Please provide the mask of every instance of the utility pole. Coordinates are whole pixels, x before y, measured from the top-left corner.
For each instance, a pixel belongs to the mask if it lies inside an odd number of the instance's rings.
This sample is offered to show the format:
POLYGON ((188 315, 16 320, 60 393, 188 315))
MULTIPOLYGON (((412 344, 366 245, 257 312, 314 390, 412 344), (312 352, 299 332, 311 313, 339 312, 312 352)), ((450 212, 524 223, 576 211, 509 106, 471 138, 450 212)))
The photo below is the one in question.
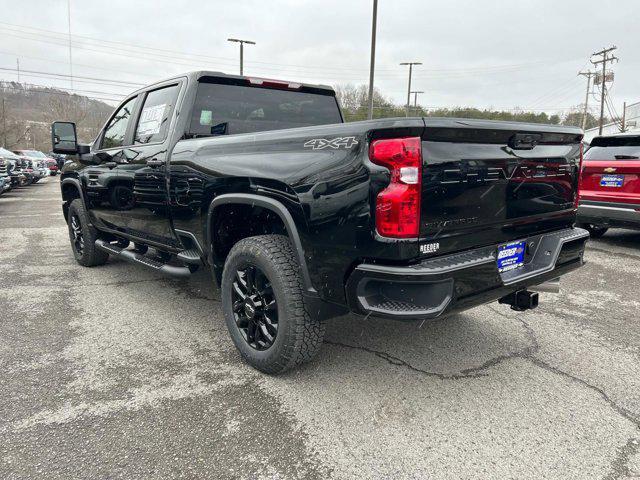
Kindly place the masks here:
POLYGON ((621 125, 621 130, 620 128, 621 133, 625 133, 626 131, 626 102, 623 102, 623 111, 621 125))
POLYGON ((2 101, 2 107, 3 127, 3 148, 6 148, 7 144, 7 133, 6 124, 5 103, 5 99, 3 96, 2 101))
POLYGON ((67 0, 68 12, 68 26, 69 48, 69 55, 70 77, 70 85, 72 91, 73 89, 73 77, 72 54, 72 48, 71 25, 71 0, 67 0))
POLYGON ((240 45, 240 74, 242 77, 243 73, 243 56, 244 44, 246 43, 247 44, 254 45, 257 43, 256 42, 248 40, 238 39, 232 38, 228 38, 228 41, 231 42, 239 43, 240 45))
POLYGON ((20 67, 19 58, 16 58, 17 72, 17 80, 19 84, 20 82, 20 67))
POLYGON ((418 94, 426 93, 423 91, 411 91, 412 94, 414 94, 414 112, 417 113, 417 98, 418 94))
POLYGON ((403 62, 399 64, 403 66, 408 65, 409 67, 408 88, 407 93, 406 114, 407 118, 409 116, 410 104, 411 89, 412 69, 413 65, 422 65, 422 63, 420 62, 403 62))
POLYGON ((585 72, 579 72, 578 75, 581 76, 585 76, 587 79, 587 85, 582 122, 582 130, 586 130, 586 124, 588 112, 588 102, 590 94, 591 78, 596 75, 596 72, 587 71, 585 72))
POLYGON ((375 59, 376 38, 377 20, 377 8, 378 0, 373 0, 372 32, 371 37, 371 45, 370 74, 369 78, 368 113, 368 118, 371 119, 373 118, 374 90, 374 81, 375 59))
POLYGON ((616 45, 592 54, 592 57, 603 57, 599 60, 593 60, 593 58, 589 61, 595 66, 600 64, 602 65, 601 92, 602 92, 601 99, 599 126, 599 135, 602 135, 603 129, 604 110, 606 90, 606 69, 607 63, 617 61, 619 59, 613 55, 609 53, 617 49, 616 45))

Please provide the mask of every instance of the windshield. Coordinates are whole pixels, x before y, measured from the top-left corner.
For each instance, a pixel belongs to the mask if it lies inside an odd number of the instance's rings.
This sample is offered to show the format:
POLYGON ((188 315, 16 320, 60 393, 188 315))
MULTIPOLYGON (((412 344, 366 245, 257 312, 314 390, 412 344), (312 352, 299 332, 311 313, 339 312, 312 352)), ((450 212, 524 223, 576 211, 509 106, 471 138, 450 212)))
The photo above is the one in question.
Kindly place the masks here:
POLYGON ((247 86, 207 83, 201 82, 198 86, 197 94, 191 118, 189 134, 194 135, 218 135, 246 133, 336 123, 342 122, 336 99, 332 94, 313 93, 247 86))
POLYGON ((36 158, 47 158, 45 154, 39 151, 31 150, 27 150, 26 152, 25 150, 25 155, 36 158))
POLYGON ((619 137, 599 137, 594 139, 584 156, 584 160, 636 160, 640 159, 640 136, 624 136, 619 137))
POLYGON ((0 147, 0 157, 15 159, 18 159, 19 157, 17 155, 10 151, 0 147))

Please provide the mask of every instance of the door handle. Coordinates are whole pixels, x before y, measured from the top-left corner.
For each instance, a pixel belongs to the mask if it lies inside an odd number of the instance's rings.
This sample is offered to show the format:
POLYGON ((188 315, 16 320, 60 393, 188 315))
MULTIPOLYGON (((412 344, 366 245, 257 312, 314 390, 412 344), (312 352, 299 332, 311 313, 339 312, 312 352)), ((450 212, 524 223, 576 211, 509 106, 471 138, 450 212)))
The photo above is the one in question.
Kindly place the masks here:
POLYGON ((147 160, 146 163, 149 167, 156 168, 161 166, 165 163, 161 160, 154 158, 147 160))

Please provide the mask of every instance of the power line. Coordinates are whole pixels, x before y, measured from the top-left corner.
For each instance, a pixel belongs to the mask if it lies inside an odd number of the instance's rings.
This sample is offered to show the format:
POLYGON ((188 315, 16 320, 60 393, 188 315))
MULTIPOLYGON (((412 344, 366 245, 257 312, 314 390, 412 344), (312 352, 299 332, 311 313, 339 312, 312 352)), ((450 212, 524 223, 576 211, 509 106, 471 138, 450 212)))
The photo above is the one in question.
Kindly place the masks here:
MULTIPOLYGON (((131 87, 129 86, 142 87, 146 84, 114 80, 102 79, 93 77, 75 76, 75 78, 86 80, 86 83, 96 83, 118 87, 131 87)), ((71 76, 68 74, 62 74, 47 72, 28 70, 20 69, 21 74, 34 74, 31 76, 44 75, 67 79, 71 76)), ((18 69, 12 68, 0 67, 0 70, 7 71, 16 72, 18 69)))
POLYGON ((611 118, 613 122, 619 125, 620 127, 622 124, 621 117, 618 115, 609 95, 607 94, 605 89, 605 104, 611 118))
MULTIPOLYGON (((52 58, 37 57, 11 52, 4 51, 0 51, 0 55, 5 55, 13 57, 17 57, 41 61, 45 62, 54 63, 57 65, 63 64, 67 66, 68 62, 51 59, 52 58)), ((107 71, 112 73, 116 73, 113 68, 107 68, 93 65, 78 63, 74 61, 74 66, 79 67, 77 66, 84 67, 95 70, 107 71)), ((157 75, 151 75, 143 73, 127 71, 120 68, 116 66, 118 75, 123 73, 157 79, 157 75)))
MULTIPOLYGON (((119 50, 131 53, 133 48, 137 53, 148 52, 160 52, 151 54, 165 58, 193 62, 199 58, 221 64, 220 60, 233 62, 234 58, 224 57, 218 57, 207 55, 183 52, 152 47, 128 44, 120 41, 97 39, 97 38, 74 34, 70 37, 78 41, 82 40, 99 44, 91 46, 107 48, 119 50)), ((424 74, 434 73, 449 74, 457 72, 468 74, 476 74, 484 71, 488 72, 533 67, 543 64, 554 64, 572 61, 576 59, 567 59, 565 60, 545 60, 523 63, 487 66, 428 69, 424 70, 424 74)), ((45 29, 13 24, 5 22, 0 22, 0 26, 18 34, 36 35, 40 36, 44 33, 62 42, 65 47, 69 44, 69 36, 63 33, 45 29), (24 30, 32 30, 32 32, 24 30)), ((303 65, 256 61, 247 61, 246 64, 254 64, 305 69, 321 69, 324 73, 328 70, 340 70, 366 73, 366 67, 357 68, 337 65, 303 65)), ((379 72, 391 72, 385 75, 394 76, 399 76, 395 69, 378 69, 379 72)), ((234 64, 226 63, 226 67, 234 64)), ((37 38, 31 40, 42 41, 37 38)))
POLYGON ((569 81, 563 83, 558 87, 554 88, 546 93, 536 98, 531 104, 532 107, 536 107, 544 104, 552 100, 556 100, 560 96, 569 93, 573 92, 579 79, 572 77, 569 81))

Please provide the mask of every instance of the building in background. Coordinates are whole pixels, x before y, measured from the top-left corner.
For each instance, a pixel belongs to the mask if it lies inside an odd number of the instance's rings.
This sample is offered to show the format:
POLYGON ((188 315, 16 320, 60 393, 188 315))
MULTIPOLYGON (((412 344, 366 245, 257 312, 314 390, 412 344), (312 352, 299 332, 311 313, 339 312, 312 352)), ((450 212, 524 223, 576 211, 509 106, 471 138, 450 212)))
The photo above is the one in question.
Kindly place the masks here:
MULTIPOLYGON (((640 101, 626 106, 624 118, 624 133, 631 133, 640 134, 640 101)), ((603 135, 609 135, 620 134, 622 131, 622 119, 603 125, 603 135)), ((590 143, 592 139, 598 135, 599 128, 596 127, 585 131, 584 140, 586 143, 590 143)))

